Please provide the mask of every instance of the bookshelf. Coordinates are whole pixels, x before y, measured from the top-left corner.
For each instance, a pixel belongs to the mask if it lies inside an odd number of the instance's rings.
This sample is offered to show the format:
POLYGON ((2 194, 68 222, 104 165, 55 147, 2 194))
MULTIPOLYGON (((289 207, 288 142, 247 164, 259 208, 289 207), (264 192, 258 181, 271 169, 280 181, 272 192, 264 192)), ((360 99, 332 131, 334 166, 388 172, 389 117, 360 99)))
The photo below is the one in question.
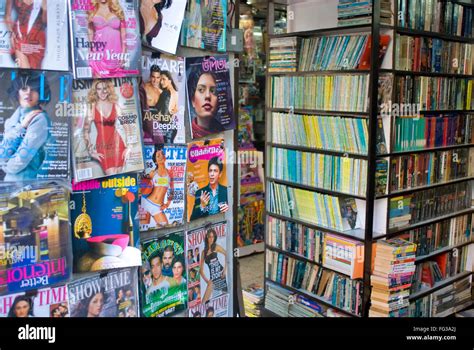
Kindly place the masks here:
MULTIPOLYGON (((474 52, 463 48, 474 43, 474 33, 466 34, 465 24, 438 26, 444 30, 436 31, 400 25, 399 5, 406 0, 373 0, 371 24, 339 27, 337 1, 322 0, 304 1, 269 1, 268 48, 267 67, 274 67, 267 74, 266 120, 267 124, 266 158, 266 228, 265 291, 274 284, 296 295, 303 295, 326 307, 351 316, 367 316, 370 308, 372 264, 375 254, 374 248, 378 241, 401 238, 411 241, 417 237, 427 240, 427 230, 450 231, 452 237, 438 241, 413 259, 417 267, 462 250, 472 262, 472 236, 474 217, 473 187, 474 183, 474 129, 473 114, 474 79, 472 73, 474 52), (338 272, 303 255, 268 244, 276 229, 268 221, 281 220, 280 235, 296 226, 304 234, 291 239, 307 239, 307 230, 319 230, 324 240, 329 234, 363 243, 363 252, 357 252, 363 259, 363 268, 360 312, 355 314, 335 305, 334 301, 293 286, 294 281, 307 282, 311 277, 306 268, 299 276, 289 264, 289 258, 313 264, 327 271, 338 272), (300 56, 301 40, 319 38, 312 51, 314 64, 318 47, 324 37, 368 35, 370 65, 362 68, 299 71, 302 60, 300 56), (436 64, 423 62, 424 71, 398 69, 402 36, 416 37, 417 44, 434 41, 451 48, 462 48, 449 53, 457 62, 436 57, 436 64), (316 99, 329 91, 327 82, 337 82, 336 77, 345 83, 355 76, 367 76, 367 85, 355 85, 350 91, 350 97, 367 99, 362 108, 325 108, 309 108, 297 101, 316 99), (410 113, 382 110, 385 102, 403 107, 403 102, 417 104, 416 122, 425 127, 423 135, 420 130, 417 144, 411 148, 400 146, 402 123, 408 126, 410 113), (326 226, 317 220, 325 215, 337 217, 340 209, 343 220, 350 218, 342 207, 356 202, 359 229, 336 228, 337 218, 326 226), (272 10, 285 7, 289 18, 286 34, 272 34, 272 10), (317 177, 319 159, 332 161, 334 165, 329 188, 328 182, 308 184, 306 179, 317 177), (295 65, 288 68, 288 62, 282 58, 282 71, 278 71, 278 59, 271 60, 272 39, 284 43, 275 49, 275 56, 291 47, 296 53, 295 65), (354 177, 360 171, 365 176, 363 193, 332 188, 354 177), (354 136, 364 139, 365 152, 351 150, 354 136), (397 218, 393 205, 409 210, 410 218, 397 218), (363 134, 354 127, 352 119, 361 120, 367 124, 363 134), (461 239, 453 233, 459 234, 459 221, 464 219, 465 237, 461 239), (284 257, 280 261, 268 260, 268 252, 276 252, 284 257), (318 144, 324 132, 336 142, 318 144), (357 169, 354 159, 364 161, 365 168, 357 169), (393 17, 381 20, 389 7, 393 17), (279 89, 280 78, 287 89, 279 89), (387 50, 383 56, 378 54, 382 47, 387 50), (339 125, 350 125, 349 129, 340 129, 339 125), (437 86, 438 91, 422 89, 437 86), (273 151, 285 157, 274 158, 273 151), (404 88, 412 83, 409 94, 404 88), (335 124, 335 117, 339 120, 346 124, 335 124), (401 177, 410 173, 410 180, 401 177), (304 142, 305 137, 317 139, 304 142), (310 116, 318 121, 308 122, 310 116), (272 276, 285 280, 277 282, 272 276), (390 37, 388 45, 382 41, 390 37), (452 29, 458 33, 447 34, 452 29), (317 79, 328 79, 321 83, 317 79)), ((467 277, 472 278, 468 266, 454 275, 445 275, 428 288, 424 287, 410 293, 407 303, 426 296, 467 277)), ((336 101, 331 107, 348 98, 343 88, 327 95, 336 101)), ((329 56, 344 55, 346 47, 340 48, 336 42, 329 56)), ((276 316, 275 295, 271 294, 268 314, 276 316)), ((449 1, 456 10, 460 5, 474 9, 474 5, 449 1)), ((421 61, 421 54, 410 59, 421 61)), ((300 242, 307 250, 307 242, 300 242)), ((412 13, 422 16, 420 11, 412 13)))

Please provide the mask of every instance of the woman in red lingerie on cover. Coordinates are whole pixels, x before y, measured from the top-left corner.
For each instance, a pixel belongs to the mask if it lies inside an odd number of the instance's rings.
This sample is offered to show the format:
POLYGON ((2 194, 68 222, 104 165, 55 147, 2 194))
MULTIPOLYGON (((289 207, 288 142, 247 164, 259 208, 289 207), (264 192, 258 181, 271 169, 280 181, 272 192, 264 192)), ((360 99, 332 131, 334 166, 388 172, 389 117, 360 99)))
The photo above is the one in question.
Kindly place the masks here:
POLYGON ((47 8, 47 0, 6 0, 5 19, 8 28, 11 32, 11 54, 19 68, 41 69, 43 59, 45 54, 46 42, 47 8), (15 10, 17 17, 15 21, 12 18, 12 11, 15 10))
POLYGON ((91 157, 99 162, 102 169, 105 175, 113 175, 121 172, 129 151, 126 145, 126 133, 124 128, 119 119, 121 112, 117 102, 118 98, 115 92, 114 85, 111 80, 94 80, 91 88, 88 94, 88 103, 90 107, 90 112, 85 127, 85 139, 91 157), (93 122, 97 131, 97 136, 95 142, 91 142, 91 126, 93 122))

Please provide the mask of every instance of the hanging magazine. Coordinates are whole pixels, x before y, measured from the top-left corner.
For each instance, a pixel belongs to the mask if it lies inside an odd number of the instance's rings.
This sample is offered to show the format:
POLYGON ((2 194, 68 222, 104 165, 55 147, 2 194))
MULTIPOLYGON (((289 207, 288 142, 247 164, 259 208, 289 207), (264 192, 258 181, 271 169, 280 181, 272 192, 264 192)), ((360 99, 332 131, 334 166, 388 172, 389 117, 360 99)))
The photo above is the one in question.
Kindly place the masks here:
POLYGON ((164 0, 160 1, 150 0, 142 0, 140 3, 140 31, 142 35, 142 41, 145 46, 152 47, 163 52, 175 54, 184 16, 184 12, 186 5, 186 0, 164 0))
POLYGON ((67 281, 71 274, 72 259, 70 249, 69 213, 68 206, 69 192, 63 187, 57 184, 33 183, 24 187, 8 184, 0 184, 0 225, 2 229, 0 235, 0 295, 14 293, 47 287, 56 284, 67 281))
POLYGON ((68 297, 71 317, 138 317, 138 270, 135 268, 123 268, 99 274, 95 274, 80 279, 68 284, 68 297))
POLYGON ((73 85, 73 93, 74 111, 72 125, 72 150, 74 169, 74 178, 77 182, 92 179, 123 173, 140 171, 144 169, 143 160, 141 132, 137 83, 136 78, 116 78, 114 79, 88 80, 74 80, 73 85))
POLYGON ((230 317, 229 312, 229 304, 230 294, 224 294, 220 296, 215 298, 214 298, 203 304, 198 304, 194 306, 189 308, 189 317, 197 318, 198 317, 208 317, 206 318, 215 317, 230 317))
POLYGON ((188 109, 193 139, 200 138, 226 130, 234 129, 236 124, 235 121, 232 98, 232 91, 230 81, 229 64, 227 55, 219 55, 221 56, 191 57, 185 59, 187 83, 188 109))
POLYGON ((138 9, 137 0, 119 0, 109 1, 87 0, 70 0, 71 44, 73 48, 73 71, 76 79, 125 77, 139 74, 139 70, 141 51, 141 42, 137 19, 138 9))
POLYGON ((201 317, 206 317, 206 311, 211 305, 214 309, 214 315, 223 314, 222 305, 227 305, 227 301, 218 298, 228 295, 228 262, 230 258, 227 252, 227 224, 225 221, 188 231, 186 237, 186 251, 188 274, 188 294, 190 310, 190 316, 195 316, 198 311, 201 317))
POLYGON ((131 266, 137 266, 141 265, 140 252, 138 248, 139 232, 137 216, 138 208, 138 182, 137 175, 123 175, 110 177, 98 180, 91 180, 73 184, 73 191, 70 204, 73 235, 74 272, 98 271, 131 266))
POLYGON ((169 146, 161 144, 153 146, 145 146, 144 148, 146 169, 141 178, 140 189, 141 196, 139 209, 140 217, 140 231, 144 231, 163 228, 164 227, 182 225, 184 218, 184 196, 187 145, 177 146, 179 145, 169 146))
POLYGON ((185 310, 187 306, 187 277, 185 264, 184 245, 184 232, 180 231, 146 241, 142 243, 142 251, 141 286, 142 293, 141 306, 141 311, 145 317, 157 317, 168 316, 179 311, 185 310))
POLYGON ((193 142, 188 145, 187 182, 187 208, 188 222, 194 220, 225 212, 229 209, 226 167, 226 156, 224 144, 224 139, 212 139, 210 140, 193 142))
POLYGON ((179 57, 170 57, 152 58, 151 54, 144 53, 142 57, 142 75, 143 85, 141 86, 145 98, 142 102, 142 122, 144 134, 144 144, 177 143, 185 143, 185 136, 184 117, 186 100, 185 93, 186 88, 184 70, 184 60, 179 57))
POLYGON ((51 317, 58 318, 69 317, 68 293, 66 284, 58 287, 40 289, 29 292, 20 293, 7 295, 0 298, 0 317, 13 317, 17 318, 30 317, 51 317))
POLYGON ((69 46, 68 35, 68 23, 64 20, 67 16, 67 2, 55 0, 0 0, 0 67, 42 70, 69 71, 68 50, 69 46))
POLYGON ((11 182, 30 180, 57 179, 65 179, 70 176, 69 157, 69 134, 70 120, 67 109, 71 94, 71 85, 72 77, 66 73, 19 70, 6 70, 0 70, 0 80, 2 84, 0 91, 0 180, 11 182))

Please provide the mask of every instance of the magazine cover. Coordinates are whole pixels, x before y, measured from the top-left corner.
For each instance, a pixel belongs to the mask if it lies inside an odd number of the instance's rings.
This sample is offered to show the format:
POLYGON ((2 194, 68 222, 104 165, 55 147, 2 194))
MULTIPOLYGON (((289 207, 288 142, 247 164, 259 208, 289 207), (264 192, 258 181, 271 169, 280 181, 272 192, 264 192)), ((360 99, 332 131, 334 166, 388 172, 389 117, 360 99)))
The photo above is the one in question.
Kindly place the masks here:
POLYGON ((140 31, 142 35, 142 41, 145 46, 149 46, 164 52, 175 54, 184 17, 184 13, 187 0, 163 0, 159 1, 153 0, 141 0, 140 7, 140 31))
POLYGON ((80 272, 95 271, 132 266, 141 266, 140 250, 137 248, 139 239, 138 214, 138 181, 137 174, 132 175, 114 176, 99 180, 91 180, 79 183, 73 183, 73 191, 70 204, 73 235, 74 272, 80 272))
POLYGON ((67 2, 55 0, 0 0, 0 67, 11 68, 63 71, 69 71, 68 50, 69 46, 68 33, 68 23, 63 19, 67 17, 67 2))
POLYGON ((189 317, 195 317, 193 318, 202 317, 230 317, 229 312, 229 294, 224 294, 216 298, 212 299, 207 302, 203 304, 198 304, 193 307, 189 307, 189 317))
POLYGON ((235 129, 235 120, 232 99, 232 93, 230 79, 228 58, 227 54, 218 56, 198 57, 185 58, 185 62, 187 82, 188 106, 189 115, 193 139, 200 138, 226 130, 235 129))
POLYGON ((139 74, 139 70, 141 51, 141 41, 137 19, 138 9, 137 0, 71 0, 71 9, 70 13, 71 31, 71 44, 73 48, 73 71, 76 79, 86 78, 106 78, 123 77, 139 74))
POLYGON ((184 70, 184 62, 183 58, 177 57, 172 58, 163 56, 159 58, 153 58, 149 55, 144 53, 142 57, 142 76, 143 84, 142 86, 146 96, 146 102, 142 114, 142 122, 144 134, 144 144, 177 143, 185 143, 185 136, 184 117, 186 100, 185 93, 186 88, 184 70))
POLYGON ((186 269, 184 259, 184 231, 172 233, 142 243, 142 252, 141 287, 142 291, 141 310, 145 317, 157 317, 168 316, 179 311, 185 310, 187 306, 187 292, 186 269))
POLYGON ((2 86, 0 90, 0 180, 11 182, 29 180, 66 179, 70 176, 69 155, 69 119, 66 108, 70 102, 72 77, 66 73, 20 70, 6 70, 0 70, 0 79, 2 86))
POLYGON ((197 141, 189 144, 188 149, 187 178, 187 208, 188 222, 194 220, 216 214, 225 212, 229 209, 228 196, 226 166, 226 155, 224 143, 224 139, 219 138, 203 141, 197 141))
MULTIPOLYGON (((208 305, 212 305, 212 301, 219 297, 228 294, 228 260, 231 258, 227 256, 226 248, 227 244, 227 223, 224 221, 193 230, 187 231, 186 242, 186 247, 188 275, 188 296, 190 311, 190 315, 193 310, 200 310, 203 306, 205 310, 208 305)), ((200 311, 202 317, 206 316, 200 311)))
POLYGON ((140 189, 140 202, 139 207, 140 227, 140 231, 146 231, 171 226, 177 226, 182 224, 184 219, 184 196, 187 148, 187 145, 177 146, 179 145, 167 146, 162 144, 153 146, 145 146, 144 148, 146 169, 141 178, 140 189))
POLYGON ((114 79, 92 80, 74 80, 73 85, 74 116, 72 123, 72 137, 74 173, 74 178, 76 182, 124 173, 144 170, 139 108, 137 80, 133 78, 116 78, 114 79))
POLYGON ((226 52, 226 39, 227 13, 227 0, 189 0, 182 29, 181 38, 181 45, 185 46, 205 49, 211 51, 226 52))
POLYGON ((41 289, 29 292, 23 293, 12 294, 0 297, 0 317, 12 317, 16 318, 25 317, 53 317, 58 318, 69 317, 69 311, 67 285, 57 287, 41 289))
POLYGON ((57 184, 32 184, 24 187, 2 183, 0 189, 0 295, 15 293, 45 287, 67 281, 71 274, 72 259, 70 247, 69 214, 68 206, 69 196, 68 190, 57 184))
POLYGON ((89 276, 68 284, 68 297, 71 317, 138 317, 138 268, 123 268, 89 276))

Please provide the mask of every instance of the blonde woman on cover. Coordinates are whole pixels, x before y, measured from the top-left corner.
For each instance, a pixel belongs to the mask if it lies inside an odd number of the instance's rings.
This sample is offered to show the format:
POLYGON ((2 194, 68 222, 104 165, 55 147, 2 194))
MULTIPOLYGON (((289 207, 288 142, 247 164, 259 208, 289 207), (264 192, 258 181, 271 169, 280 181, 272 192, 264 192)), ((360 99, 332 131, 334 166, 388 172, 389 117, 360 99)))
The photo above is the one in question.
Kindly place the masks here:
POLYGON ((124 58, 127 51, 126 44, 126 24, 124 12, 117 0, 91 0, 94 10, 88 11, 88 31, 89 41, 94 42, 103 42, 106 46, 90 49, 94 53, 102 53, 102 59, 90 60, 89 64, 93 71, 93 76, 107 77, 111 77, 127 63, 124 58), (119 59, 115 58, 107 59, 107 53, 111 55, 118 54, 119 59))
POLYGON ((84 126, 84 136, 89 153, 92 158, 98 161, 105 175, 112 175, 122 172, 125 164, 125 161, 128 157, 129 149, 126 145, 126 132, 118 117, 122 114, 117 101, 118 100, 112 80, 94 80, 91 88, 88 94, 88 106, 90 106, 88 117, 84 126), (97 131, 97 135, 96 139, 93 143, 90 138, 92 124, 94 124, 97 131))

